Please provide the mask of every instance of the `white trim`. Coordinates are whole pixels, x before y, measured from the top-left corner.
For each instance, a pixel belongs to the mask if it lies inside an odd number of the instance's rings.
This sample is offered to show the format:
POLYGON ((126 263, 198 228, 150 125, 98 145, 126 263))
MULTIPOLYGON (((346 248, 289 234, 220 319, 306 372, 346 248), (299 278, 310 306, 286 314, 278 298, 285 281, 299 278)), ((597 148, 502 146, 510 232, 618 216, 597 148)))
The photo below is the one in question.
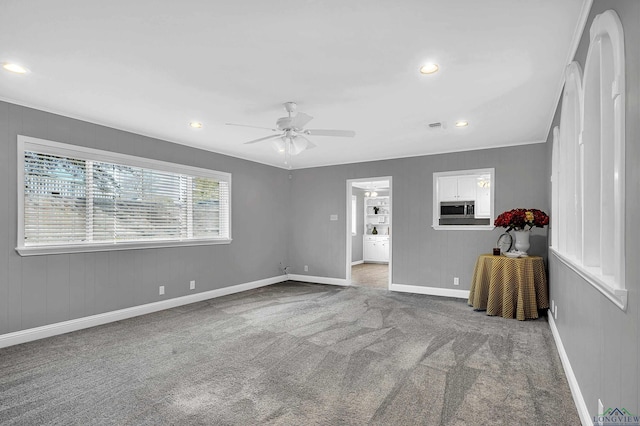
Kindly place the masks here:
POLYGON ((351 195, 351 223, 350 221, 351 235, 356 237, 357 233, 357 220, 354 220, 354 215, 358 216, 357 215, 357 195, 353 195, 353 188, 352 186, 351 195))
MULTIPOLYGON (((549 251, 559 260, 575 272, 583 279, 590 284, 622 310, 626 312, 628 290, 624 289, 615 288, 602 277, 594 273, 582 265, 560 253, 554 247, 549 247, 549 251)), ((599 268, 590 268, 595 270, 599 270, 599 268)))
POLYGON ((551 246, 558 247, 558 225, 557 227, 559 206, 558 187, 559 180, 558 177, 559 153, 559 143, 560 131, 558 126, 553 127, 552 158, 552 168, 550 180, 551 181, 552 203, 552 212, 550 220, 551 238, 551 246))
POLYGON ((52 324, 0 335, 0 348, 6 347, 92 327, 126 319, 197 302, 241 292, 282 282, 288 279, 286 275, 274 277, 217 289, 137 306, 52 324))
POLYGON ((350 283, 345 279, 314 276, 307 275, 293 274, 289 274, 288 277, 289 280, 321 284, 325 284, 341 286, 350 286, 350 283))
POLYGON ((420 294, 431 295, 445 297, 451 297, 455 298, 468 299, 470 291, 468 290, 461 290, 444 288, 420 286, 400 284, 391 284, 390 289, 392 291, 420 294))
POLYGON ((360 265, 358 264, 363 264, 364 262, 364 260, 357 260, 359 261, 355 261, 351 262, 351 266, 360 265))
POLYGON ((564 347, 557 327, 553 318, 553 314, 549 311, 548 316, 549 324, 562 364, 574 401, 577 410, 581 421, 582 425, 593 425, 592 418, 589 413, 588 409, 581 391, 576 377, 572 369, 569 358, 564 347))
POLYGON ((30 256, 56 254, 62 254, 92 252, 114 251, 121 250, 142 249, 159 248, 208 245, 230 244, 233 239, 201 240, 193 239, 195 240, 169 241, 129 242, 124 242, 116 244, 111 243, 99 244, 79 244, 60 246, 40 246, 16 247, 15 250, 22 256, 30 256))
POLYGON ((444 230, 461 231, 480 230, 485 231, 490 231, 495 229, 495 225, 489 224, 491 225, 432 225, 433 230, 444 230))
MULTIPOLYGON (((370 163, 379 161, 392 160, 421 157, 463 152, 472 152, 480 150, 503 148, 535 144, 545 144, 547 141, 547 135, 543 139, 509 143, 497 145, 480 145, 472 147, 466 147, 458 149, 448 149, 430 152, 426 152, 418 154, 402 155, 395 157, 374 157, 370 159, 355 161, 351 160, 342 162, 324 163, 313 165, 294 167, 289 170, 301 170, 320 167, 326 167, 338 165, 352 165, 366 163, 370 163)), ((277 166, 275 167, 286 168, 281 166, 277 166)), ((553 112, 555 115, 555 110, 553 112)))

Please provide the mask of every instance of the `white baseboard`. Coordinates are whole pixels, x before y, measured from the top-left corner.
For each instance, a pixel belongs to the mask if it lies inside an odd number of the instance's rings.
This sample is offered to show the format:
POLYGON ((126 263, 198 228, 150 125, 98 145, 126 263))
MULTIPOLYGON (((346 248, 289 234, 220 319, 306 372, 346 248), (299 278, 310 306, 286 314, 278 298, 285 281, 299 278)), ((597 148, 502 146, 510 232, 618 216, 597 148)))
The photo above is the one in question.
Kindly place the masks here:
POLYGON ((274 277, 189 295, 151 303, 66 321, 0 335, 0 348, 6 347, 31 341, 54 336, 95 326, 176 307, 227 295, 286 281, 287 275, 283 275, 274 277))
POLYGON ((562 343, 557 327, 553 318, 553 315, 549 309, 548 314, 548 318, 551 331, 555 341, 556 345, 564 370, 582 425, 593 425, 593 421, 586 404, 581 391, 577 380, 571 366, 570 361, 562 343))
POLYGON ((364 262, 364 260, 358 260, 360 261, 355 261, 351 263, 351 266, 353 266, 361 264, 365 263, 364 262))
POLYGON ((350 285, 346 279, 333 278, 313 276, 296 274, 289 274, 288 276, 290 280, 306 282, 324 284, 343 286, 348 286, 350 285))
POLYGON ((460 290, 444 288, 432 287, 398 284, 393 284, 392 282, 390 289, 392 291, 439 296, 448 297, 467 299, 469 298, 469 290, 460 290))

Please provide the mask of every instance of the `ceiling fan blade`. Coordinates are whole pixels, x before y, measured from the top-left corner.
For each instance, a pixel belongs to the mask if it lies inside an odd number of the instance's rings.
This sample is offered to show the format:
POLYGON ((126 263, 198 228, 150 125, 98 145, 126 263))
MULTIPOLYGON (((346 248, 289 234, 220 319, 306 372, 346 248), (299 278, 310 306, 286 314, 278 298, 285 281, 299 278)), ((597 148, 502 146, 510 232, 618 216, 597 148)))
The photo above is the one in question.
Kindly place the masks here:
POLYGON ((279 134, 277 135, 272 135, 260 138, 243 143, 246 144, 251 144, 267 140, 272 139, 280 138, 282 135, 283 134, 279 134))
POLYGON ((306 114, 302 112, 298 112, 292 119, 291 123, 292 127, 299 129, 302 129, 307 123, 313 119, 313 117, 306 114))
POLYGON ((355 137, 355 131, 347 130, 338 130, 316 129, 307 129, 303 132, 308 135, 319 136, 324 136, 347 137, 355 137))
POLYGON ((277 129, 264 127, 250 125, 231 123, 225 123, 225 125, 234 126, 245 127, 262 129, 274 131, 277 131, 277 129))

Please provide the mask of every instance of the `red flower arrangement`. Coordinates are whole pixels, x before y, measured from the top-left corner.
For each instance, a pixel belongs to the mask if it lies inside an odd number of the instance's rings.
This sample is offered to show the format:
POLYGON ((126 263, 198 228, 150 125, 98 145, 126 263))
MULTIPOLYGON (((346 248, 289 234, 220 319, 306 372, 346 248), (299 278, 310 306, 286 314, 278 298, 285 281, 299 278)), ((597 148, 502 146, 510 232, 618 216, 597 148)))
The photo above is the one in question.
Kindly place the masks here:
POLYGON ((494 226, 508 228, 507 233, 513 229, 518 230, 525 230, 535 227, 543 227, 549 224, 549 216, 543 211, 535 209, 525 209, 519 208, 504 212, 497 217, 494 223, 494 226))

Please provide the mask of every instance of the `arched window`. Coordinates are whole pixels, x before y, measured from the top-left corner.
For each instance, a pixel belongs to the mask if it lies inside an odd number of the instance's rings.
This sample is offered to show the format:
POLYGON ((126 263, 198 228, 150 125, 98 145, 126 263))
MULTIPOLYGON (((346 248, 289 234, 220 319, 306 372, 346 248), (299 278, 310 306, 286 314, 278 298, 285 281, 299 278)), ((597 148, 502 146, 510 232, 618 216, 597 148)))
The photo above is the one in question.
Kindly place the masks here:
POLYGON ((557 125, 553 130, 552 164, 552 174, 551 178, 552 186, 552 208, 551 221, 550 225, 552 238, 551 247, 557 250, 559 249, 558 223, 559 215, 559 192, 558 188, 559 178, 558 174, 559 172, 558 168, 559 162, 559 129, 557 125))
POLYGON ((575 270, 621 308, 626 309, 624 233, 624 205, 625 105, 624 100, 625 84, 624 46, 622 25, 616 13, 610 10, 595 17, 590 30, 590 44, 585 64, 584 79, 578 64, 574 62, 567 67, 559 133, 554 131, 554 153, 556 161, 552 163, 554 209, 557 216, 551 250, 564 262, 575 270))
POLYGON ((565 77, 565 85, 562 102, 562 112, 560 124, 559 147, 561 154, 560 164, 562 165, 558 172, 561 184, 559 188, 559 199, 563 201, 559 205, 559 226, 566 231, 561 233, 558 249, 567 255, 581 262, 582 256, 582 245, 581 186, 581 168, 579 138, 582 125, 582 103, 583 99, 582 84, 582 70, 577 62, 573 62, 567 67, 565 77))

